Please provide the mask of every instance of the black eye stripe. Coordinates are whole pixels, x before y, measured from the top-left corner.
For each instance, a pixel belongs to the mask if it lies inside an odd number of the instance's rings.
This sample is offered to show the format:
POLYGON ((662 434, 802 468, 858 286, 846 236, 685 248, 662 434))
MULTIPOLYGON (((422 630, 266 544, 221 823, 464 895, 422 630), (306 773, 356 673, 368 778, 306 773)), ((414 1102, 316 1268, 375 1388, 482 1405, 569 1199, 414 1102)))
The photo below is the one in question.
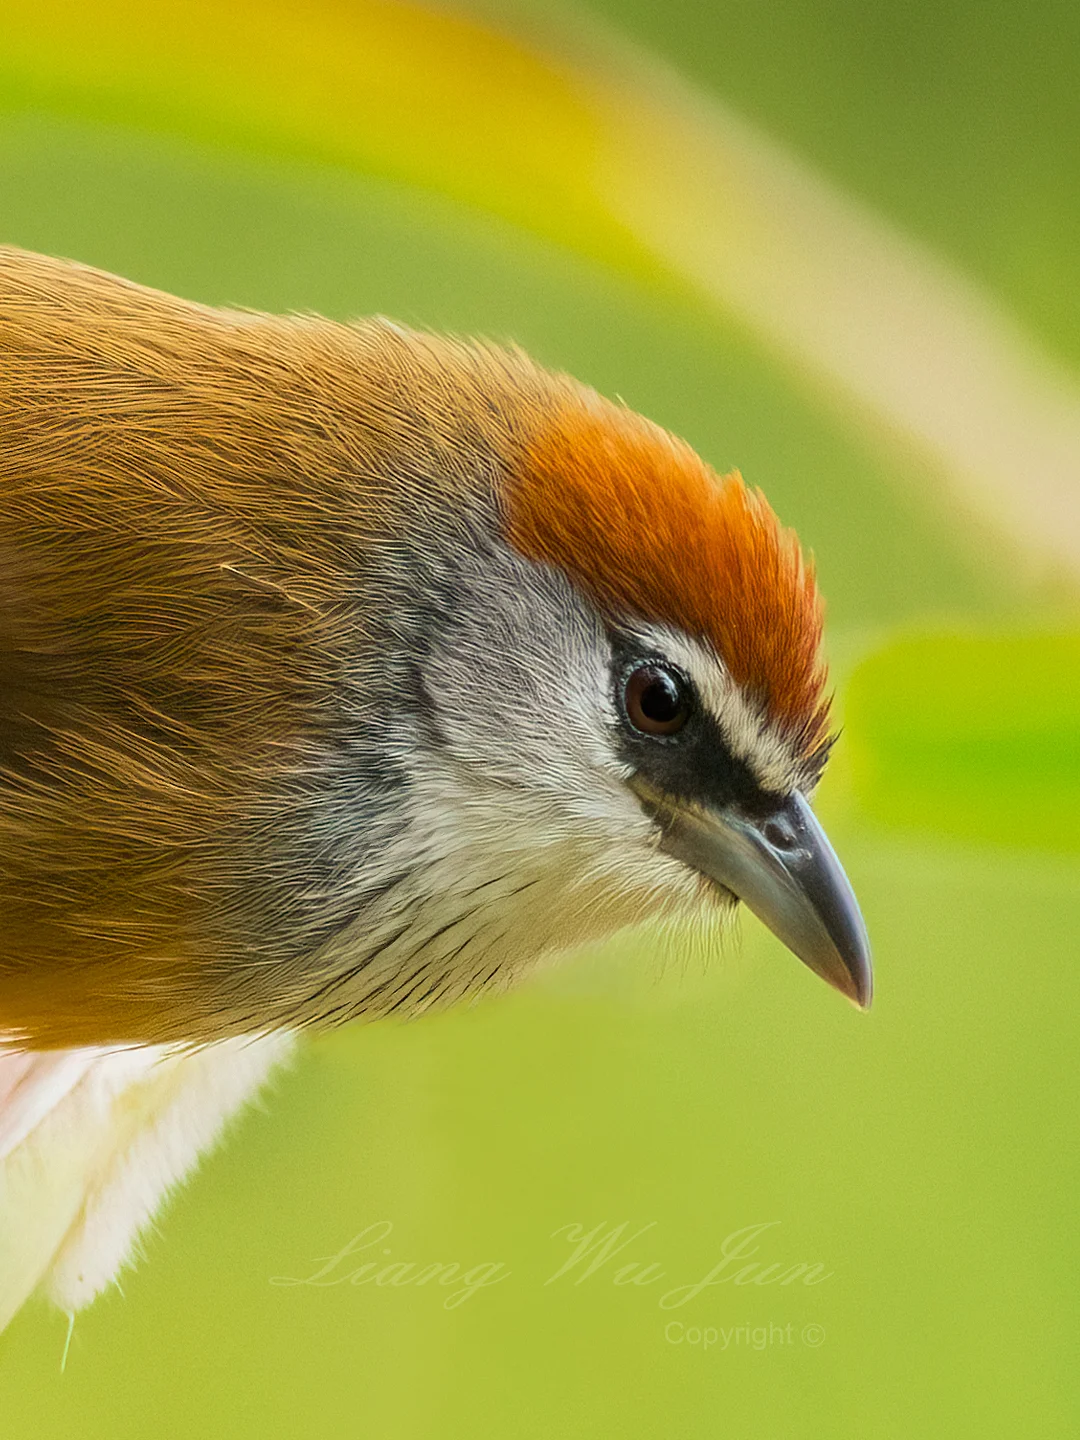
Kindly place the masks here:
POLYGON ((735 755, 718 720, 702 705, 692 681, 680 668, 661 654, 636 652, 630 644, 616 640, 613 671, 617 701, 621 717, 619 747, 626 762, 668 797, 708 806, 736 805, 747 814, 770 814, 782 797, 764 789, 748 762, 735 755), (682 723, 668 733, 635 725, 625 697, 628 683, 635 674, 653 669, 676 679, 689 704, 682 723))

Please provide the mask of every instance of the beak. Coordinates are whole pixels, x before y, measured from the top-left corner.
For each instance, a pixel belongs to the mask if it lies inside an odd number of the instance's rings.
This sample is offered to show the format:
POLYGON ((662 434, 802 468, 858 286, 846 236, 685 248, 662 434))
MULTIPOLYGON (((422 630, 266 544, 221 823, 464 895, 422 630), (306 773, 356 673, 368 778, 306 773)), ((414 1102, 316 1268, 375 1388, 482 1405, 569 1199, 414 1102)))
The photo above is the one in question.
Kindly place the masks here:
POLYGON ((661 848, 723 887, 740 900, 809 968, 865 1011, 872 997, 872 971, 868 935, 854 893, 828 838, 801 792, 795 792, 774 811, 763 817, 750 817, 735 809, 695 809, 658 795, 643 780, 631 782, 647 809, 662 826, 661 848))

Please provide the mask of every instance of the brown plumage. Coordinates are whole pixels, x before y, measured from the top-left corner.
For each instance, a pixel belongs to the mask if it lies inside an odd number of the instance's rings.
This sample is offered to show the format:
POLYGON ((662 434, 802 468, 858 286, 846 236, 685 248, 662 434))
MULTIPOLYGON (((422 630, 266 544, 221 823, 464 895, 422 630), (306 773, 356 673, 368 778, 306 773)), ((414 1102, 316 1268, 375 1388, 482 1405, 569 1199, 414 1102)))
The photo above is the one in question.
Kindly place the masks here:
MULTIPOLYGON (((543 371, 519 352, 412 333, 380 320, 351 324, 203 308, 87 268, 0 249, 0 1029, 40 1047, 120 1040, 200 1039, 282 1023, 298 990, 297 966, 356 920, 361 882, 340 856, 344 801, 328 820, 328 777, 382 720, 370 693, 386 654, 422 645, 384 597, 395 573, 440 564, 475 542, 474 513, 487 510, 521 556, 558 568, 612 620, 671 622, 711 646, 754 708, 805 759, 820 750, 826 728, 818 650, 822 617, 811 573, 761 497, 732 476, 720 481, 682 443, 568 378, 543 371)), ((357 831, 377 826, 378 811, 350 809, 357 831)))

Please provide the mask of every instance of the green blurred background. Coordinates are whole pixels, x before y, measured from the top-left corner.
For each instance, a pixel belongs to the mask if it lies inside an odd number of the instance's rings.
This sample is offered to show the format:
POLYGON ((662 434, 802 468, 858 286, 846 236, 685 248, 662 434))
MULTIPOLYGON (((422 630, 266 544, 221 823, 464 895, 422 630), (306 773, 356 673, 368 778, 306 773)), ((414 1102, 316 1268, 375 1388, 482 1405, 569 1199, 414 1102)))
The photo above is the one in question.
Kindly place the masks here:
POLYGON ((167 1211, 141 1265, 78 1322, 63 1375, 64 1317, 31 1306, 0 1341, 0 1435, 6 1436, 745 1437, 1073 1436, 1077 1433, 1074 1107, 1080 911, 1080 636, 1071 578, 1040 579, 984 516, 951 508, 933 465, 695 293, 595 199, 595 121, 577 76, 608 32, 675 66, 977 282, 1066 367, 1080 357, 1079 11, 1058 0, 1015 6, 857 0, 600 0, 568 10, 495 6, 463 12, 330 0, 310 10, 172 2, 140 13, 115 0, 6 5, 0 42, 0 240, 83 260, 206 302, 353 315, 379 311, 419 325, 511 338, 682 433, 719 469, 738 465, 816 552, 844 734, 819 803, 864 906, 875 950, 879 996, 868 1018, 847 1008, 747 918, 740 948, 701 965, 661 964, 647 935, 582 957, 502 1000, 415 1024, 355 1028, 315 1043, 167 1211), (395 1261, 503 1262, 511 1276, 447 1311, 439 1290, 271 1285, 271 1277, 302 1277, 378 1220, 395 1261), (715 1286, 671 1312, 659 1297, 710 1272, 732 1231, 766 1223, 757 1260, 825 1265, 817 1286, 715 1286), (642 1236, 589 1279, 546 1282, 570 1252, 562 1226, 622 1225, 642 1236), (624 1259, 659 1262, 667 1278, 652 1287, 612 1284, 624 1259))

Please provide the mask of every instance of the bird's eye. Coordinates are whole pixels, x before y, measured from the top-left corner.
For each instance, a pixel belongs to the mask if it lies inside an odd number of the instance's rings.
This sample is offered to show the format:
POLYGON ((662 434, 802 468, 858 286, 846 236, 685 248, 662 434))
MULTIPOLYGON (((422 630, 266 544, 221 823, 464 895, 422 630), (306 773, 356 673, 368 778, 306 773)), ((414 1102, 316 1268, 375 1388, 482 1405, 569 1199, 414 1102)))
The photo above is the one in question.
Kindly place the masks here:
POLYGON ((651 736, 670 736, 681 730, 690 716, 692 706, 688 683, 677 673, 655 662, 650 662, 639 666, 631 672, 625 682, 624 695, 625 714, 634 729, 651 736))

